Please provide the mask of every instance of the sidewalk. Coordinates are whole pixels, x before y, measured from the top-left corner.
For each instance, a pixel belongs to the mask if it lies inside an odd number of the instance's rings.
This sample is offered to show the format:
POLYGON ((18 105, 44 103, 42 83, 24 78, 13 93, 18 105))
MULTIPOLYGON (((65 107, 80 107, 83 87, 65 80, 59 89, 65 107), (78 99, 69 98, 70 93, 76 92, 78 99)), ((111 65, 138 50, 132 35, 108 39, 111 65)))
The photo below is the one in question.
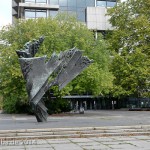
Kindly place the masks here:
POLYGON ((15 115, 17 114, 0 114, 0 150, 63 150, 150 150, 150 117, 149 112, 140 112, 118 111, 88 111, 82 115, 76 114, 72 114, 60 116, 49 116, 47 123, 37 123, 35 117, 23 114, 15 115))
POLYGON ((6 141, 2 139, 1 140, 0 145, 0 150, 13 150, 11 149, 18 150, 149 150, 150 148, 150 136, 112 136, 110 137, 99 137, 93 138, 95 137, 89 138, 77 138, 57 139, 44 139, 38 140, 40 139, 28 140, 29 139, 23 140, 22 141, 20 140, 16 141, 12 139, 11 141, 6 141))

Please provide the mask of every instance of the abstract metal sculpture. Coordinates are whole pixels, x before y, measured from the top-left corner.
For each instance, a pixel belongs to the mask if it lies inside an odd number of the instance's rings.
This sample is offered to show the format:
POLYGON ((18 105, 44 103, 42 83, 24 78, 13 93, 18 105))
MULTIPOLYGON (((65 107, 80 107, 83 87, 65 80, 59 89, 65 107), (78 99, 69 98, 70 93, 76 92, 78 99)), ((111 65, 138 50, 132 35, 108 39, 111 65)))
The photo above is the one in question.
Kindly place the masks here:
POLYGON ((47 115, 48 117, 47 109, 42 98, 47 90, 51 88, 52 86, 57 85, 58 85, 60 91, 63 87, 64 87, 79 74, 81 73, 81 71, 91 64, 92 60, 88 59, 88 57, 84 56, 82 56, 82 51, 78 50, 80 49, 75 48, 62 52, 58 55, 57 56, 54 52, 51 57, 47 62, 46 60, 46 56, 40 57, 34 57, 43 41, 44 41, 44 37, 42 35, 38 40, 34 40, 25 44, 23 49, 19 50, 16 51, 17 55, 18 55, 23 75, 26 81, 26 87, 29 99, 29 102, 36 117, 38 122, 43 122, 47 121, 47 115), (50 80, 51 75, 55 73, 56 77, 52 80, 50 80))

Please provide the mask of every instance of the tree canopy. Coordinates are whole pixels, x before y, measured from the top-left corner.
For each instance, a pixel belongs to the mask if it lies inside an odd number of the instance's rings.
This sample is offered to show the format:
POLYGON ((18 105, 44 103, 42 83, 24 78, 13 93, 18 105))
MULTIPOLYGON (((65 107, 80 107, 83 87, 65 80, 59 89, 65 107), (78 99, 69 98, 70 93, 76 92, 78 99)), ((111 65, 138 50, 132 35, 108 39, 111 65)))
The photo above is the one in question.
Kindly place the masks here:
POLYGON ((107 49, 107 43, 103 39, 100 34, 99 37, 96 41, 92 31, 89 31, 85 25, 77 21, 73 16, 60 15, 53 19, 51 18, 44 19, 46 18, 33 19, 23 20, 16 20, 15 24, 9 26, 5 26, 0 32, 0 39, 7 41, 9 45, 5 44, 0 50, 0 67, 1 71, 0 76, 1 81, 0 87, 4 102, 4 109, 7 109, 8 112, 13 112, 17 111, 15 106, 19 103, 28 103, 26 91, 25 86, 25 82, 23 78, 17 56, 15 51, 22 49, 25 43, 34 39, 38 39, 41 35, 45 35, 45 39, 36 56, 47 55, 48 59, 53 52, 59 53, 61 51, 75 47, 79 49, 84 50, 84 55, 87 55, 89 58, 94 60, 94 63, 89 67, 66 87, 60 92, 55 90, 56 94, 64 95, 69 94, 75 94, 73 93, 82 94, 89 93, 94 95, 98 95, 108 93, 112 86, 112 80, 113 78, 108 68, 109 62, 109 52, 107 49))
POLYGON ((114 96, 118 96, 125 95, 123 96, 146 97, 150 97, 150 8, 150 0, 128 0, 122 3, 120 1, 114 8, 110 9, 108 15, 111 15, 110 21, 114 29, 108 36, 108 40, 110 44, 110 48, 114 57, 112 62, 111 69, 115 77, 114 82, 114 89, 112 92, 114 96))

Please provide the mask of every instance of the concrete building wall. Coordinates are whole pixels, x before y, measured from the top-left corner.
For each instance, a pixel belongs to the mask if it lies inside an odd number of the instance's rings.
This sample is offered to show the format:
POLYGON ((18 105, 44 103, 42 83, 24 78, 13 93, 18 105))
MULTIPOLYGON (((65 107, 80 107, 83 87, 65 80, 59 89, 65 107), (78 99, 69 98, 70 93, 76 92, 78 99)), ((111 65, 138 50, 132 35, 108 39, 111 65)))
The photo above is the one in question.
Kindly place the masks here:
POLYGON ((107 10, 107 8, 103 7, 87 7, 86 14, 87 17, 86 22, 88 29, 97 30, 101 31, 102 29, 102 31, 107 30, 107 29, 112 30, 112 28, 108 20, 109 18, 109 16, 106 16, 107 10))

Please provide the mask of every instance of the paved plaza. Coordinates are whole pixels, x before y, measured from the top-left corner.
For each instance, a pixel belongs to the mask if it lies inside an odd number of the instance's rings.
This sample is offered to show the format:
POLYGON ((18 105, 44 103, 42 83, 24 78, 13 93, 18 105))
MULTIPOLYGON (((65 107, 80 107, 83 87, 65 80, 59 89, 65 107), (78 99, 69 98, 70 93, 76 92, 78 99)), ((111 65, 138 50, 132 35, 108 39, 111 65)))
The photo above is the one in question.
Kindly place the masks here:
POLYGON ((30 140, 8 141, 2 140, 1 143, 0 150, 13 150, 11 149, 18 150, 63 150, 150 150, 150 136, 112 136, 110 137, 99 137, 93 138, 95 137, 89 138, 74 138, 56 139, 52 139, 30 140))
POLYGON ((21 114, 0 114, 0 150, 35 150, 33 149, 40 150, 150 150, 150 111, 132 111, 114 110, 106 111, 100 110, 98 111, 85 111, 85 114, 73 113, 69 113, 49 116, 47 123, 37 123, 35 117, 31 115, 21 114), (82 137, 77 136, 82 134, 82 137), (39 137, 36 135, 40 135, 39 137))
POLYGON ((24 129, 28 129, 47 128, 67 128, 86 127, 93 127, 112 126, 116 126, 145 125, 150 125, 150 111, 132 111, 114 110, 116 111, 110 110, 100 110, 98 111, 85 111, 85 114, 73 113, 68 113, 64 114, 54 115, 48 117, 48 121, 45 123, 38 123, 35 117, 36 116, 31 115, 21 114, 0 114, 0 130, 5 130, 24 129))

